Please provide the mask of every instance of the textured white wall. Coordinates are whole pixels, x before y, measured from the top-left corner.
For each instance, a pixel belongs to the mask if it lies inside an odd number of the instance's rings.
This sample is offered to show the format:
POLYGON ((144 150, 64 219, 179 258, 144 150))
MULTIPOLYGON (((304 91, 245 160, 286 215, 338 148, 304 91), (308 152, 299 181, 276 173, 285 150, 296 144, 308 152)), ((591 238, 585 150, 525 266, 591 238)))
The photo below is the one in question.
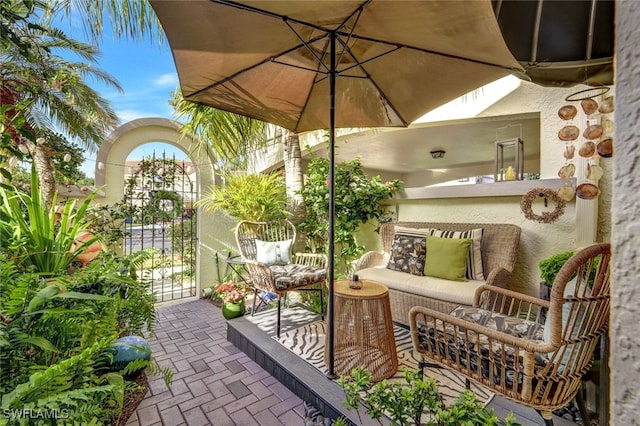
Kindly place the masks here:
POLYGON ((613 260, 611 326, 610 334, 611 342, 611 425, 640 425, 640 339, 638 335, 640 319, 640 242, 637 238, 640 234, 640 153, 638 149, 640 138, 640 48, 640 7, 637 1, 617 1, 616 22, 616 80, 617 92, 615 117, 616 133, 614 159, 613 233, 612 240, 614 253, 613 260))

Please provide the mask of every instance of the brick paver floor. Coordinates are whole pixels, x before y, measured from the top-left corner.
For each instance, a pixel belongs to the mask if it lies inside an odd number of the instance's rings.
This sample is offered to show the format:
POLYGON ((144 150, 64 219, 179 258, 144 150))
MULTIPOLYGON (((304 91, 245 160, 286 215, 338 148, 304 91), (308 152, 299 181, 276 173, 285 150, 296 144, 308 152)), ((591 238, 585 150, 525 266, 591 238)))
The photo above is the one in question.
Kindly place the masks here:
POLYGON ((126 426, 172 425, 212 425, 216 426, 235 425, 247 426, 256 425, 303 425, 304 402, 249 358, 226 339, 226 323, 220 309, 205 301, 199 300, 157 308, 159 322, 156 328, 156 337, 149 340, 153 355, 160 366, 173 368, 174 373, 172 385, 168 389, 160 376, 149 376, 150 389, 126 426))

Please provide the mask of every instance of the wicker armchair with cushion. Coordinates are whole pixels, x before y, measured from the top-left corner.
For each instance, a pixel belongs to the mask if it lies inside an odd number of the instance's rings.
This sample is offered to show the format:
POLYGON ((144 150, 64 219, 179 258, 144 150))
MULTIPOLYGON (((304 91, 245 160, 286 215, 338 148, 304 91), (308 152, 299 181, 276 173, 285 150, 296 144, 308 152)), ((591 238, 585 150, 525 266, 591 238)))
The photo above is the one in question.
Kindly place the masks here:
POLYGON ((236 241, 240 252, 246 265, 254 292, 254 302, 252 314, 255 310, 255 303, 259 290, 277 295, 277 335, 280 335, 281 298, 285 298, 288 291, 315 291, 319 292, 322 307, 322 289, 326 279, 328 261, 326 254, 306 253, 297 253, 292 256, 292 248, 296 238, 295 226, 288 220, 270 222, 260 222, 242 221, 237 225, 235 233, 236 241))
POLYGON ((422 307, 413 307, 410 312, 410 324, 414 349, 422 355, 423 362, 433 361, 450 368, 508 398, 537 410, 541 413, 547 425, 552 424, 552 412, 567 405, 579 392, 582 377, 593 363, 594 349, 608 325, 610 300, 610 244, 594 244, 579 251, 570 258, 560 270, 552 287, 551 300, 547 301, 493 286, 485 286, 477 289, 474 306, 460 306, 448 314, 422 307), (537 322, 543 309, 548 309, 545 325, 537 322))

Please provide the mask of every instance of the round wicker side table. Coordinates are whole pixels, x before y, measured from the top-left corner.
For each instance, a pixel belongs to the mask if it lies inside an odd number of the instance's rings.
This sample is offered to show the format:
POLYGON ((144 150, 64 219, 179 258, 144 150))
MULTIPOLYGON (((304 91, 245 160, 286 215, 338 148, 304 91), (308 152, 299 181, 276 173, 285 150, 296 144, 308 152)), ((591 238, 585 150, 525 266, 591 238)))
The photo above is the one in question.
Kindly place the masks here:
MULTIPOLYGON (((396 373, 398 366, 397 354, 388 293, 388 288, 383 284, 369 280, 362 280, 363 287, 359 289, 350 289, 348 280, 339 280, 334 283, 335 296, 334 301, 334 372, 340 376, 350 375, 352 369, 363 366, 372 372, 372 381, 378 381, 390 377, 396 373)), ((329 345, 326 341, 325 348, 325 363, 328 356, 327 349, 329 345)))

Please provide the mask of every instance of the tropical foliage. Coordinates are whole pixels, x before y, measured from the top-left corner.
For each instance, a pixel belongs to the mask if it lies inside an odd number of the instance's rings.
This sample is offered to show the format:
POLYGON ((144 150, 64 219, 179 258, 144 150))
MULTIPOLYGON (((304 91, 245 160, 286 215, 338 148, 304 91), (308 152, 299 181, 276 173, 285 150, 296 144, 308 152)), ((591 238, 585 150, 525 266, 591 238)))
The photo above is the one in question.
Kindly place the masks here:
MULTIPOLYGON (((98 231, 92 230, 95 236, 82 245, 75 243, 77 236, 91 225, 86 213, 91 199, 76 206, 72 200, 60 208, 45 209, 40 200, 38 180, 32 172, 31 192, 27 194, 16 187, 4 184, 0 188, 0 233, 2 244, 0 248, 0 364, 2 368, 0 380, 1 407, 4 413, 19 413, 23 410, 47 410, 78 424, 108 424, 122 409, 124 391, 136 387, 128 378, 133 371, 148 365, 154 371, 160 371, 153 362, 146 361, 131 363, 119 371, 112 366, 110 347, 119 336, 153 334, 155 323, 154 295, 150 292, 150 283, 138 280, 134 271, 146 258, 145 251, 127 258, 105 253, 82 268, 75 262, 92 242, 100 239, 98 231)), ((55 424, 56 419, 44 419, 41 424, 55 424)), ((164 370, 165 379, 169 382, 172 372, 164 370)))
POLYGON ((225 177, 225 184, 212 186, 202 197, 197 204, 209 211, 217 211, 221 210, 237 220, 266 221, 282 220, 288 216, 285 186, 283 176, 276 174, 249 175, 229 173, 225 177))
POLYGON ((108 86, 121 90, 116 80, 95 66, 99 52, 95 46, 72 39, 62 31, 41 20, 44 15, 53 14, 55 10, 42 1, 28 0, 24 1, 2 1, 0 19, 0 97, 2 104, 0 111, 0 165, 5 178, 11 177, 7 172, 16 167, 16 160, 26 159, 35 162, 45 205, 49 208, 55 189, 55 177, 50 159, 59 143, 50 143, 50 139, 66 139, 80 144, 88 149, 95 149, 109 130, 117 124, 117 117, 110 104, 86 83, 90 79, 102 82, 108 86), (61 134, 53 133, 53 129, 59 129, 61 134), (80 58, 75 61, 67 58, 80 58))
MULTIPOLYGON (((429 377, 423 378, 419 370, 413 371, 404 369, 404 382, 396 381, 392 382, 385 380, 374 385, 371 381, 372 373, 362 366, 352 370, 351 376, 340 378, 338 382, 345 392, 345 405, 348 410, 356 410, 361 424, 364 424, 359 410, 362 406, 374 420, 378 420, 379 424, 384 424, 381 420, 384 415, 388 415, 393 425, 399 426, 410 425, 448 426, 471 425, 490 425, 513 426, 519 425, 511 412, 504 420, 497 417, 493 410, 487 410, 472 392, 466 391, 460 395, 456 402, 447 407, 439 393, 436 379, 429 377)), ((335 424, 342 424, 342 419, 335 424)))
MULTIPOLYGON (((401 182, 397 180, 383 182, 379 176, 370 178, 365 175, 360 159, 341 162, 335 166, 335 239, 336 249, 344 267, 348 268, 350 262, 362 254, 364 248, 356 243, 355 234, 361 225, 373 219, 383 222, 389 220, 388 212, 379 202, 389 198, 401 188, 401 182)), ((299 224, 299 229, 307 235, 307 241, 312 250, 325 251, 328 237, 329 203, 329 159, 314 157, 308 167, 307 180, 302 191, 307 212, 306 220, 299 224)))
POLYGON ((56 196, 53 200, 55 207, 47 208, 42 204, 39 184, 36 175, 32 172, 31 193, 27 194, 13 186, 3 185, 0 189, 0 232, 1 240, 0 247, 14 259, 20 266, 33 268, 42 274, 52 275, 65 273, 77 256, 98 239, 94 237, 86 242, 83 249, 75 244, 76 237, 88 228, 85 213, 93 198, 93 193, 76 209, 75 200, 71 200, 60 206, 56 206, 56 196))
POLYGON ((226 170, 246 170, 248 156, 255 149, 266 146, 267 140, 267 123, 251 118, 187 101, 182 96, 180 90, 172 93, 172 99, 170 103, 174 108, 178 120, 185 123, 181 131, 186 135, 196 135, 198 143, 194 151, 203 151, 211 160, 220 165, 226 170))

